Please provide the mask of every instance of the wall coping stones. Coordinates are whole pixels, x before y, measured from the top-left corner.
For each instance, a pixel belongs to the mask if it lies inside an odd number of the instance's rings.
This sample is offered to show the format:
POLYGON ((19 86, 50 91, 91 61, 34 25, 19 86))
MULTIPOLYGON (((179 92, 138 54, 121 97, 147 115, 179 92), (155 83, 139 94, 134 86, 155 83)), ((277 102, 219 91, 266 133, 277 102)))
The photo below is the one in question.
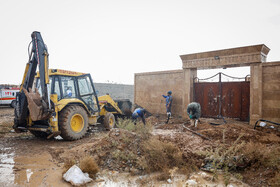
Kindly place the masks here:
POLYGON ((135 73, 135 76, 140 76, 151 75, 166 74, 181 73, 183 73, 183 70, 179 69, 181 70, 173 70, 163 71, 149 72, 139 73, 135 73))
POLYGON ((262 66, 279 66, 280 65, 280 61, 274 61, 272 62, 267 62, 262 64, 262 66))
POLYGON ((232 67, 247 66, 253 63, 257 63, 266 62, 266 57, 267 55, 270 50, 266 45, 262 44, 258 45, 256 45, 241 47, 226 49, 206 52, 196 53, 184 55, 180 55, 183 65, 183 69, 196 68, 202 69, 213 68, 232 67))

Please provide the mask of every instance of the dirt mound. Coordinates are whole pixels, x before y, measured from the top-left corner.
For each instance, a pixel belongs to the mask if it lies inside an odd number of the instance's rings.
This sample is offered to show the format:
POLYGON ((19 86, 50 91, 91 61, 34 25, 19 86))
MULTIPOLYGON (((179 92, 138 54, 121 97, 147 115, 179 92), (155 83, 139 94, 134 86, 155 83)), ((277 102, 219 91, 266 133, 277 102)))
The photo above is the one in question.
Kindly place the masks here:
MULTIPOLYGON (((177 124, 159 124, 154 131, 153 134, 158 136, 162 141, 171 142, 178 146, 183 153, 183 155, 194 163, 194 165, 205 164, 205 158, 210 157, 211 163, 215 162, 225 172, 225 176, 230 175, 236 175, 245 182, 254 186, 265 186, 273 184, 279 184, 280 180, 279 172, 280 174, 280 152, 279 148, 280 142, 280 132, 277 127, 273 128, 259 128, 256 130, 251 126, 243 122, 228 119, 226 124, 218 125, 210 125, 210 123, 216 120, 210 119, 201 119, 197 128, 190 125, 190 121, 186 119, 183 123, 177 124), (185 126, 198 133, 209 138, 211 140, 206 140, 182 127, 185 126), (224 170, 231 170, 230 172, 224 170)), ((217 166, 211 165, 212 169, 218 169, 217 166)))
MULTIPOLYGON (((190 125, 190 121, 186 119, 173 117, 166 125, 166 115, 148 117, 146 127, 140 121, 136 126, 130 121, 125 121, 117 120, 121 123, 118 129, 113 129, 109 132, 102 129, 90 131, 85 138, 77 141, 49 140, 37 139, 29 133, 15 134, 8 129, 2 134, 7 138, 1 138, 2 143, 2 147, 10 147, 10 149, 1 149, 1 154, 10 154, 9 151, 14 152, 21 160, 17 159, 15 165, 23 169, 28 169, 29 165, 24 166, 21 161, 27 159, 24 155, 47 155, 50 162, 54 163, 51 167, 57 168, 60 172, 64 164, 68 162, 78 164, 83 162, 87 166, 87 160, 94 160, 98 165, 101 171, 110 171, 129 172, 132 174, 142 174, 154 172, 160 172, 161 180, 166 180, 170 175, 170 171, 174 170, 184 172, 184 176, 189 176, 190 172, 200 169, 202 165, 209 166, 215 177, 217 170, 221 171, 225 181, 232 176, 239 179, 248 184, 254 186, 277 186, 280 182, 280 132, 278 128, 259 128, 255 130, 246 123, 227 119, 227 123, 222 125, 210 125, 210 122, 218 121, 213 119, 201 119, 197 128, 190 125), (196 133, 198 133, 210 139, 208 140, 203 138, 196 133), (185 128, 189 128, 192 132, 185 128)), ((0 127, 11 127, 13 118, 13 109, 0 109, 0 127)), ((53 178, 49 177, 50 182, 53 178)))
POLYGON ((187 159, 177 146, 158 138, 157 136, 152 136, 149 132, 145 132, 148 127, 142 126, 142 127, 138 124, 134 132, 129 130, 121 129, 113 129, 105 136, 91 143, 85 144, 75 147, 63 154, 64 159, 73 158, 78 159, 86 155, 90 155, 93 156, 100 168, 123 172, 130 172, 133 174, 140 174, 158 171, 168 171, 175 167, 185 171, 189 170, 194 166, 190 166, 185 163, 191 163, 189 158, 187 159))
POLYGON ((137 126, 126 124, 121 129, 114 129, 103 137, 95 139, 85 144, 73 148, 65 153, 68 157, 70 152, 77 159, 84 155, 89 155, 93 156, 100 168, 123 172, 130 172, 133 174, 138 174, 155 171, 166 171, 165 167, 171 169, 175 167, 187 168, 188 171, 194 171, 198 169, 205 163, 205 159, 212 155, 212 162, 214 157, 221 160, 225 158, 226 162, 220 164, 223 165, 222 170, 228 165, 236 165, 235 170, 230 173, 225 172, 225 176, 230 175, 242 176, 240 179, 249 184, 253 184, 257 186, 262 185, 274 184, 272 181, 278 180, 279 177, 277 173, 279 162, 278 157, 270 157, 274 154, 278 155, 280 151, 273 152, 279 145, 280 139, 278 130, 264 129, 254 130, 252 126, 242 122, 228 120, 227 124, 215 126, 209 124, 209 119, 201 119, 197 128, 191 126, 189 121, 185 119, 173 119, 173 123, 165 124, 165 118, 151 116, 147 119, 147 123, 153 127, 151 132, 141 132, 145 127, 137 123, 137 126), (209 138, 211 140, 206 140, 183 127, 186 127, 209 138), (166 153, 172 152, 172 150, 176 150, 169 161, 167 158, 171 156, 166 153), (165 165, 157 165, 157 163, 162 163, 165 158, 164 163, 169 163, 165 165), (232 161, 237 158, 243 158, 236 161, 232 161), (271 162, 277 165, 276 169, 271 162), (173 165, 168 162, 178 163, 173 165), (164 145, 172 145, 172 148, 164 145), (269 160, 269 164, 264 160, 269 160), (266 153, 262 154, 263 149, 266 153), (157 147, 164 147, 160 149, 157 147))

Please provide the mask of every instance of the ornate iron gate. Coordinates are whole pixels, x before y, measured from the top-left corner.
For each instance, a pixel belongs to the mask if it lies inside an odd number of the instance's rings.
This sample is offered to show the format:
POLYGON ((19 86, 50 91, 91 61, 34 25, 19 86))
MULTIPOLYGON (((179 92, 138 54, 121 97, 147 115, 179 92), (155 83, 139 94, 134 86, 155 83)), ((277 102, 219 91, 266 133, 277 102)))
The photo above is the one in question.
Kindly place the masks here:
POLYGON ((204 79, 194 78, 194 100, 199 103, 200 103, 202 111, 202 117, 222 117, 237 118, 243 121, 249 121, 250 92, 250 83, 247 76, 243 78, 232 77, 222 73, 219 73, 211 77, 204 79), (222 82, 222 75, 228 77, 232 79, 239 79, 239 82, 222 82), (199 82, 202 81, 207 81, 217 76, 219 76, 219 82, 199 82), (245 81, 240 81, 241 78, 245 81))

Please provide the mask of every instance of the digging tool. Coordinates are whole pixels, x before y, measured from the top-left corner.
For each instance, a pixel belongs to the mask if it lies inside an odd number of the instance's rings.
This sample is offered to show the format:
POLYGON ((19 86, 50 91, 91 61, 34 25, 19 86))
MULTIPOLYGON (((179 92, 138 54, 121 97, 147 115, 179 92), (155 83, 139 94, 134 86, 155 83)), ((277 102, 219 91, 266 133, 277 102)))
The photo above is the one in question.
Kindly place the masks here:
POLYGON ((273 122, 268 120, 261 119, 257 120, 254 126, 254 129, 256 129, 256 127, 262 127, 257 125, 259 121, 263 122, 267 122, 275 125, 279 125, 280 127, 280 123, 273 122))
POLYGON ((187 127, 183 124, 182 123, 183 127, 184 128, 196 135, 197 135, 203 138, 203 139, 210 140, 212 140, 207 137, 199 133, 194 131, 187 127))
POLYGON ((208 124, 217 126, 219 125, 222 125, 227 123, 223 116, 218 116, 219 119, 223 119, 223 123, 213 123, 211 122, 208 124))

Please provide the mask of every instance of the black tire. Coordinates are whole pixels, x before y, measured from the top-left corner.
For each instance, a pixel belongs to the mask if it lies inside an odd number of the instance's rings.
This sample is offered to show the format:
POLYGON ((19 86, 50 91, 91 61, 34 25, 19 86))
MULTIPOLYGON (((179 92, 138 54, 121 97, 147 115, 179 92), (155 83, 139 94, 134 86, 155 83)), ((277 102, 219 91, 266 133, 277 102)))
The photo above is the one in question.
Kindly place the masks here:
POLYGON ((116 127, 114 126, 116 125, 115 122, 115 116, 111 113, 107 113, 104 118, 103 122, 104 126, 107 130, 109 130, 116 127))
POLYGON ((83 107, 76 105, 71 105, 73 106, 68 106, 62 110, 59 114, 59 126, 61 133, 61 137, 65 140, 76 140, 80 139, 85 136, 86 133, 88 129, 88 117, 87 113, 84 109, 83 107))
POLYGON ((10 105, 13 109, 14 108, 16 107, 16 100, 13 100, 10 105))
POLYGON ((40 138, 47 139, 47 138, 49 135, 49 133, 44 132, 40 131, 36 131, 30 130, 30 133, 34 135, 35 137, 40 138))

